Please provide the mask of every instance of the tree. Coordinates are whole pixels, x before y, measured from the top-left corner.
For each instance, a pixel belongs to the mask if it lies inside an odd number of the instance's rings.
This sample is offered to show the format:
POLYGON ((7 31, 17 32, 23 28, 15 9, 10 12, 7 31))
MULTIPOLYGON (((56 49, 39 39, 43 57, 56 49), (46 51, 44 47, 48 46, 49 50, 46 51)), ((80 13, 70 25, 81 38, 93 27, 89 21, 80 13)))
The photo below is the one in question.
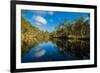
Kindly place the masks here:
POLYGON ((84 22, 84 18, 81 16, 78 18, 79 19, 75 21, 75 24, 73 24, 72 29, 73 33, 74 31, 76 36, 81 34, 80 33, 80 32, 84 22))

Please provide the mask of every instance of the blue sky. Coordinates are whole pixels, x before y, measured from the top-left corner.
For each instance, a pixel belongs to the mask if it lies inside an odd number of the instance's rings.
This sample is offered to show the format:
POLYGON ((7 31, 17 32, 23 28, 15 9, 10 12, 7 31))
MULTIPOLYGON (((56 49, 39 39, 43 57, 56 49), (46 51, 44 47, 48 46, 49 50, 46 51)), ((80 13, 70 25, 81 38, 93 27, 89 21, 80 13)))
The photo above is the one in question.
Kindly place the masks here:
POLYGON ((89 18, 88 14, 89 16, 89 13, 85 13, 73 12, 65 12, 51 11, 44 11, 30 10, 22 10, 21 15, 22 13, 22 16, 34 26, 40 29, 41 30, 51 32, 56 29, 54 28, 56 27, 66 19, 66 20, 71 21, 75 20, 76 19, 81 16, 85 19, 85 20, 89 18))

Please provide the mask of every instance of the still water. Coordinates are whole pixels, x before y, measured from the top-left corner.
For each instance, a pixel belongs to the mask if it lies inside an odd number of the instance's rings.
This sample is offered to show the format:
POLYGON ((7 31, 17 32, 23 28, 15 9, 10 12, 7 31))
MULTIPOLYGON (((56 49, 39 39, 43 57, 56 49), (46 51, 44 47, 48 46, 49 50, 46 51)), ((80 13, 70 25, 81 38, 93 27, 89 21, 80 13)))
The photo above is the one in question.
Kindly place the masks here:
POLYGON ((86 40, 65 40, 55 39, 51 41, 48 41, 44 42, 46 41, 41 42, 34 46, 33 46, 27 50, 28 51, 23 54, 22 55, 22 63, 35 62, 43 62, 47 61, 45 62, 50 61, 62 61, 66 60, 66 61, 70 60, 68 61, 75 60, 83 60, 90 59, 90 42, 86 40))

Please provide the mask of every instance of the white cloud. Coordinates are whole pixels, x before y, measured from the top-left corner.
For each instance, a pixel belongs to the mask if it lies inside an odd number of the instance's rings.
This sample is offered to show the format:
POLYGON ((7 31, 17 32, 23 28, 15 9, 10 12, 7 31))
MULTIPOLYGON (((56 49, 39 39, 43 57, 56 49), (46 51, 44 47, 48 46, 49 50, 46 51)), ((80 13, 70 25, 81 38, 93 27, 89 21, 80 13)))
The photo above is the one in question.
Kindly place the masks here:
POLYGON ((37 11, 39 10, 35 11, 35 13, 40 15, 44 15, 48 14, 49 15, 53 15, 55 13, 52 11, 37 11))
POLYGON ((47 21, 44 17, 40 16, 35 16, 34 19, 35 20, 37 25, 47 24, 47 21))
POLYGON ((37 22, 36 21, 36 25, 43 25, 41 23, 37 22))
POLYGON ((51 11, 48 12, 49 15, 53 15, 53 12, 51 11))
POLYGON ((43 15, 47 13, 44 11, 38 11, 39 10, 35 11, 36 14, 43 15))
POLYGON ((86 16, 85 21, 89 19, 89 17, 87 17, 86 16))

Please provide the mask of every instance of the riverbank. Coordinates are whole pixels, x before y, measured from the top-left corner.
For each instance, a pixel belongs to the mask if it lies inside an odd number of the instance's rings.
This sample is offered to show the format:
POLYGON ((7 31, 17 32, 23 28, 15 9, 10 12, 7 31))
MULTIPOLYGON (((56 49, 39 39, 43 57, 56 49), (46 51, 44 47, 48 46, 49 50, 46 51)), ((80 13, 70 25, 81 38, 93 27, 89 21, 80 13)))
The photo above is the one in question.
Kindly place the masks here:
POLYGON ((70 35, 66 37, 69 39, 76 39, 85 40, 89 40, 91 38, 88 36, 80 36, 70 35))

